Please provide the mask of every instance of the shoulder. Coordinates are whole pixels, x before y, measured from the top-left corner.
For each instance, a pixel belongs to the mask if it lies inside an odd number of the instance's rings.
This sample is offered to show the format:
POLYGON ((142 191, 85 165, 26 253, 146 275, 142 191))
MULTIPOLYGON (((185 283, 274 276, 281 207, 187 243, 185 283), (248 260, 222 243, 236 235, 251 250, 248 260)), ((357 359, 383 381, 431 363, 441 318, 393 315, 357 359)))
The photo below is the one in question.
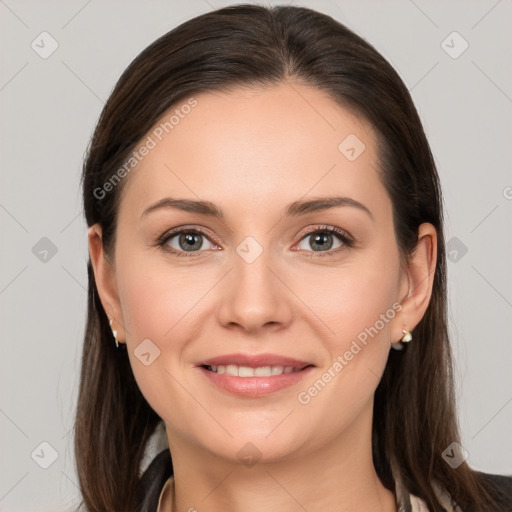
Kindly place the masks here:
POLYGON ((486 473, 475 471, 477 477, 486 489, 496 500, 500 507, 496 512, 512 512, 512 475, 499 475, 486 473))
POLYGON ((154 458, 141 476, 139 484, 139 493, 141 502, 137 512, 153 512, 157 510, 160 494, 165 483, 173 473, 172 461, 169 449, 167 448, 156 455, 154 458))

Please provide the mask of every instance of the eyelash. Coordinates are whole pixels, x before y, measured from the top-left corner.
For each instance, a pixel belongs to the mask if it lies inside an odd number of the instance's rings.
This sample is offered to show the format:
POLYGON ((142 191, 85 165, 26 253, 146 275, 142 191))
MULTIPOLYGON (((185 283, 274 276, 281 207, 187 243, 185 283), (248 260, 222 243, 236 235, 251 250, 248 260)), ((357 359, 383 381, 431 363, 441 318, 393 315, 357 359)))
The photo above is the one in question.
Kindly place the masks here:
MULTIPOLYGON (((324 226, 318 226, 302 235, 299 242, 308 237, 317 234, 326 233, 336 235, 343 244, 342 246, 334 250, 324 251, 306 251, 320 257, 331 256, 337 254, 341 251, 350 248, 354 245, 354 239, 345 231, 336 227, 322 225, 324 226)), ((183 233, 196 234, 200 234, 207 238, 210 242, 214 243, 206 232, 200 229, 187 227, 178 228, 165 232, 157 241, 156 245, 160 247, 165 251, 179 257, 192 257, 204 251, 178 251, 167 246, 168 241, 178 235, 183 233)))

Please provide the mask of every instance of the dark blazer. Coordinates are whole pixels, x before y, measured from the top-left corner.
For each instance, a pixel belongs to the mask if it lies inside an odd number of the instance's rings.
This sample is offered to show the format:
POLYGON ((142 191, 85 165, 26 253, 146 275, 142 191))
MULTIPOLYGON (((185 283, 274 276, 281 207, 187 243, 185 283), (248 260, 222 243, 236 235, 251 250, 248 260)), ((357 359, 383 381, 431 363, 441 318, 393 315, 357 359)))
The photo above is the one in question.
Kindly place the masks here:
MULTIPOLYGON (((142 502, 137 512, 156 512, 161 491, 166 481, 173 473, 172 463, 169 449, 165 449, 156 456, 149 465, 141 477, 142 502)), ((488 489, 493 493, 500 497, 500 507, 494 512, 512 512, 512 476, 505 476, 482 473, 478 474, 488 489)), ((462 512, 481 512, 476 510, 467 509, 462 512)))
POLYGON ((157 510, 160 494, 167 479, 173 474, 173 470, 170 452, 167 448, 157 455, 151 462, 144 472, 141 477, 140 487, 142 491, 142 501, 141 505, 136 512, 156 512, 157 510))

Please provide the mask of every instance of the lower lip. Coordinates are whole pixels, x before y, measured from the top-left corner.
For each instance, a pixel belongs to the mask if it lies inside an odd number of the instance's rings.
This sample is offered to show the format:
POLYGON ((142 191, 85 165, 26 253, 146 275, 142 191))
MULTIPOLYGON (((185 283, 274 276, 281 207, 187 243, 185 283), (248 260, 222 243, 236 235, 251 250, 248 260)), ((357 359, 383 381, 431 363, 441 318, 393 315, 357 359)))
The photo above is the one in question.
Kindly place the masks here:
POLYGON ((267 377, 238 377, 210 371, 202 367, 198 367, 202 374, 218 387, 232 394, 249 397, 256 397, 265 396, 274 393, 292 386, 298 383, 313 370, 313 366, 309 366, 300 371, 267 377))

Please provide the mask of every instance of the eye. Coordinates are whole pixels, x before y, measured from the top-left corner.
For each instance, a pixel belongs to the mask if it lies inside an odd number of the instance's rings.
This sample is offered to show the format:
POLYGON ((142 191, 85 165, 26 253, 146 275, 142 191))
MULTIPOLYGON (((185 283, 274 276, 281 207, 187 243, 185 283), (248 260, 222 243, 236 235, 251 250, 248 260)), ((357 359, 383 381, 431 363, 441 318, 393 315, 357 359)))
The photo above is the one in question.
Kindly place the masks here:
POLYGON ((315 254, 321 256, 331 255, 352 246, 353 240, 351 236, 345 231, 335 227, 320 226, 303 236, 299 245, 300 248, 309 252, 318 253, 326 253, 324 254, 315 254), (300 244, 305 244, 307 247, 300 247, 300 244))
MULTIPOLYGON (((177 256, 194 256, 209 249, 218 249, 219 247, 211 241, 208 235, 200 229, 187 227, 176 228, 163 234, 156 244, 165 250, 177 256)), ((302 237, 298 247, 305 252, 313 253, 317 256, 326 256, 335 254, 353 245, 353 239, 348 233, 338 227, 318 226, 315 229, 308 232, 302 237), (309 247, 300 247, 301 244, 309 245, 309 247)))
POLYGON ((209 248, 215 248, 217 246, 211 242, 206 234, 200 230, 188 228, 180 228, 165 233, 158 242, 158 245, 162 247, 166 250, 178 256, 190 256, 194 255, 193 253, 201 252, 209 248), (207 247, 209 243, 211 247, 207 247))

